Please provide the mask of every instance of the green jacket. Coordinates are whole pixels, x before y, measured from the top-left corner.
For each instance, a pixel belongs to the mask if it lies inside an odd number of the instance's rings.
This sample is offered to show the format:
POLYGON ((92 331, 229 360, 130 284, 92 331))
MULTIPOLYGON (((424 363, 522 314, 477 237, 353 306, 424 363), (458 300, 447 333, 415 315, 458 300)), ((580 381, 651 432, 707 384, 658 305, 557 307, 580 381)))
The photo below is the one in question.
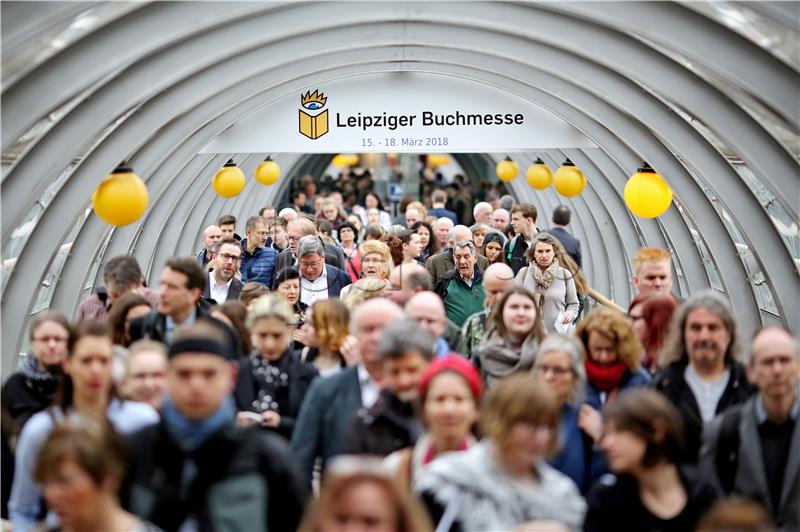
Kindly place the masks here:
POLYGON ((472 285, 468 286, 463 280, 456 269, 450 270, 440 278, 435 290, 443 300, 447 317, 460 328, 469 316, 483 310, 483 304, 485 296, 483 286, 483 277, 482 272, 476 265, 472 285))

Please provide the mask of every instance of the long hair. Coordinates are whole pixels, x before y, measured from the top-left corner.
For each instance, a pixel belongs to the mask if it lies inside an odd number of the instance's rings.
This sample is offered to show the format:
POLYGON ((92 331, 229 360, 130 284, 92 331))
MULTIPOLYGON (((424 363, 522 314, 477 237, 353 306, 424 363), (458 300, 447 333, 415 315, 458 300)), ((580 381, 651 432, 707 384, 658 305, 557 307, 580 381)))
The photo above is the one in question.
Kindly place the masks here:
POLYGON ((712 290, 705 290, 688 298, 678 308, 674 315, 666 342, 662 351, 660 365, 665 366, 677 361, 688 362, 688 353, 686 349, 685 328, 689 313, 702 307, 720 318, 729 333, 730 341, 724 356, 726 365, 730 366, 739 361, 740 347, 735 316, 729 302, 722 296, 712 290))
POLYGON ((652 294, 643 295, 639 294, 632 301, 629 307, 629 312, 636 306, 641 304, 640 314, 646 325, 646 329, 642 341, 647 352, 652 356, 657 356, 666 342, 670 329, 671 322, 678 305, 672 295, 652 294))
POLYGON ((540 232, 534 238, 532 245, 526 252, 525 256, 529 263, 535 262, 535 256, 534 251, 537 243, 542 242, 551 245, 554 251, 554 256, 560 266, 569 272, 575 283, 576 287, 576 291, 579 296, 585 296, 590 289, 587 279, 578 265, 566 251, 561 242, 554 236, 548 233, 540 232))
POLYGON ((317 337, 321 346, 333 352, 338 352, 345 340, 349 332, 348 328, 350 313, 348 309, 342 301, 338 299, 328 299, 315 302, 312 307, 311 320, 316 332, 317 337))
POLYGON ((536 321, 532 329, 529 334, 536 334, 537 341, 541 342, 544 339, 546 334, 542 315, 537 308, 535 295, 528 289, 520 285, 512 284, 505 289, 501 295, 495 307, 492 311, 488 319, 487 330, 487 334, 495 330, 502 338, 506 339, 508 332, 503 320, 503 315, 504 309, 511 295, 518 294, 530 299, 537 311, 536 321))
POLYGON ((422 250, 422 254, 429 256, 439 252, 440 251, 437 239, 431 224, 425 221, 419 221, 412 225, 411 230, 417 232, 420 227, 424 227, 428 230, 429 236, 429 240, 428 244, 425 249, 422 250))
POLYGON ((146 306, 150 309, 151 305, 148 300, 138 293, 130 292, 122 296, 113 303, 106 318, 111 329, 111 337, 114 344, 126 347, 130 345, 131 341, 125 329, 125 324, 127 315, 130 310, 138 306, 146 306))

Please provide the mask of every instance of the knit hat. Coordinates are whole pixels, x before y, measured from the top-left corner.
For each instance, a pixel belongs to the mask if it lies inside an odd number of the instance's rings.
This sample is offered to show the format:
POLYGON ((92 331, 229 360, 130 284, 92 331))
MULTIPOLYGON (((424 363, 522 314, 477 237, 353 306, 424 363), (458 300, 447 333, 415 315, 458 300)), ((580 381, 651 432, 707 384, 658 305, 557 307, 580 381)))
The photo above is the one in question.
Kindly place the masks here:
POLYGON ((419 388, 422 403, 424 403, 431 381, 440 374, 447 371, 454 372, 461 376, 466 382, 471 392, 476 403, 479 403, 482 393, 482 382, 479 374, 475 367, 467 360, 462 356, 454 353, 450 353, 446 356, 438 359, 431 363, 423 374, 420 381, 419 388))

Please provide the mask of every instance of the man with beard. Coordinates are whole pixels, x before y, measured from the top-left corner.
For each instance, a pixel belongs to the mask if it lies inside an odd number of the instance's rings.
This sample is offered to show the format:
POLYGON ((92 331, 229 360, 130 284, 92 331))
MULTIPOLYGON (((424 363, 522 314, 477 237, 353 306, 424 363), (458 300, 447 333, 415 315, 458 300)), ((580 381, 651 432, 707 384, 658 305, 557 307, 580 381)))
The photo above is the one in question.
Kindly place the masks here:
POLYGON ((716 292, 705 291, 688 298, 678 309, 673 322, 678 329, 670 345, 665 346, 663 362, 668 364, 656 376, 652 385, 669 398, 678 409, 684 421, 685 444, 682 459, 690 464, 696 462, 702 439, 703 426, 725 410, 748 399, 754 392, 746 377, 745 369, 738 361, 739 351, 735 316, 727 301, 716 292))
POLYGON ((229 300, 237 300, 243 285, 241 281, 235 278, 242 258, 242 250, 240 244, 233 239, 223 239, 215 246, 212 258, 212 268, 209 273, 208 283, 203 293, 204 299, 213 299, 216 303, 221 304, 229 300))
POLYGON ((397 450, 412 446, 424 429, 423 425, 417 414, 418 391, 420 378, 433 358, 434 337, 413 319, 405 319, 391 324, 384 329, 379 348, 384 377, 384 388, 377 403, 370 408, 362 408, 355 416, 342 452, 349 454, 366 454, 386 456, 397 450))

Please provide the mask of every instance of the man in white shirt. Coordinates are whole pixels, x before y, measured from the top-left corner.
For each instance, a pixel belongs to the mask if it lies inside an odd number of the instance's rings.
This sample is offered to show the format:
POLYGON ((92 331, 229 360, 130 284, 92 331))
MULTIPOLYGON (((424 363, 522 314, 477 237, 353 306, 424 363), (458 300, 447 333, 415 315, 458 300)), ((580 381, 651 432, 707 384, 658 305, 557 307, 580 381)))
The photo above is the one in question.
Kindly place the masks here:
POLYGON ((241 246, 233 239, 224 239, 218 243, 212 256, 212 268, 209 272, 209 283, 203 294, 204 299, 214 299, 219 305, 229 300, 238 299, 243 284, 235 276, 239 268, 242 254, 241 246))
POLYGON ((301 275, 300 283, 301 285, 300 300, 310 307, 314 302, 332 297, 338 297, 343 287, 351 284, 351 278, 347 273, 340 269, 325 263, 325 252, 323 244, 317 236, 309 235, 301 238, 297 246, 298 268, 301 275))

